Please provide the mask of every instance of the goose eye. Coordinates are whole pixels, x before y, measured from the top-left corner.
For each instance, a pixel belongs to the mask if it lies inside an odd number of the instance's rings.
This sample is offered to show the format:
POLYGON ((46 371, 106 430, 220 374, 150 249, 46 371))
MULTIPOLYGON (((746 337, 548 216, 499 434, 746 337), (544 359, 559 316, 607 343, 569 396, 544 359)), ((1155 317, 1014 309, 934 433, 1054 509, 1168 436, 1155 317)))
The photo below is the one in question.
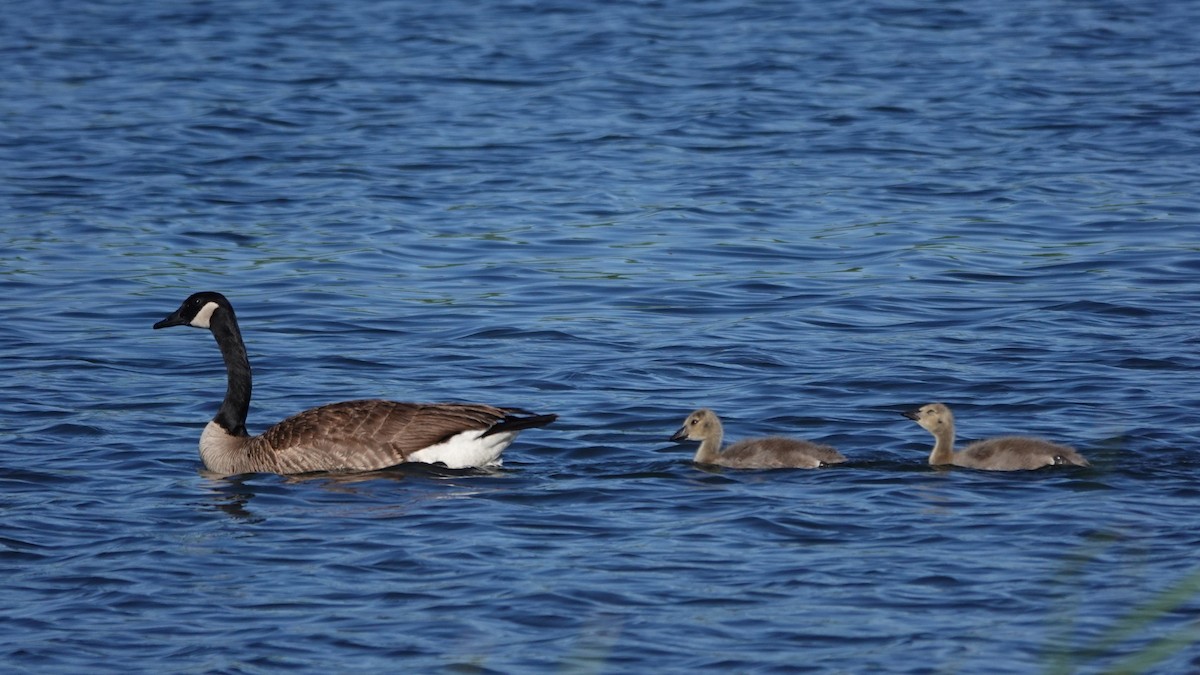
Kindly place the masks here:
POLYGON ((692 425, 696 425, 697 424, 699 420, 696 418, 692 418, 689 423, 692 425))

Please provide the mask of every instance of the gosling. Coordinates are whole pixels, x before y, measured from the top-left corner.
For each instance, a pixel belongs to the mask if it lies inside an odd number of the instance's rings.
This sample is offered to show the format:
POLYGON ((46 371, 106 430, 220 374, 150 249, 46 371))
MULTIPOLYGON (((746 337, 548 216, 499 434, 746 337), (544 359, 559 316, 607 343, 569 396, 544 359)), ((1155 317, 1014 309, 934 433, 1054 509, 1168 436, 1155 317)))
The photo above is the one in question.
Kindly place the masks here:
POLYGON ((680 429, 670 437, 672 441, 701 441, 700 447, 692 460, 697 463, 744 469, 816 468, 846 461, 846 457, 831 447, 806 441, 780 437, 755 438, 739 441, 722 450, 723 428, 718 416, 711 409, 699 409, 689 415, 680 429))
POLYGON ((935 443, 928 460, 930 465, 952 465, 976 469, 1001 471, 1032 470, 1048 466, 1069 465, 1084 467, 1090 466, 1089 462, 1071 447, 1039 438, 1016 436, 1006 436, 983 440, 972 443, 959 452, 954 451, 955 432, 954 417, 949 407, 941 403, 929 403, 917 409, 901 413, 906 417, 915 421, 934 436, 935 443))

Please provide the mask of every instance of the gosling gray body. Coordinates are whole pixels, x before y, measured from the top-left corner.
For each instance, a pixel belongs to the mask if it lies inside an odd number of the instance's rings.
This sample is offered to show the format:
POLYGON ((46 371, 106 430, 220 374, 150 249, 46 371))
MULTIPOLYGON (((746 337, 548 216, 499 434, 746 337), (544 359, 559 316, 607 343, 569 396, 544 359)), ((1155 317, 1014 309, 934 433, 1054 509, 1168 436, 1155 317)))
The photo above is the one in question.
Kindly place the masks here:
POLYGON ((251 395, 251 369, 235 314, 229 301, 217 292, 199 292, 186 299, 178 310, 154 325, 154 329, 185 325, 211 330, 221 351, 227 371, 227 391, 219 411, 200 436, 200 455, 207 470, 220 474, 261 473, 293 474, 313 472, 348 472, 371 471, 409 462, 440 463, 452 469, 500 465, 502 453, 522 429, 544 426, 556 420, 556 414, 536 415, 520 409, 468 403, 412 403, 374 399, 339 402, 310 409, 279 422, 258 435, 251 436, 245 427, 251 395))
POLYGON ((929 457, 929 465, 952 465, 977 469, 1002 471, 1029 470, 1058 465, 1090 466, 1089 462, 1073 448, 1040 438, 1021 436, 1006 436, 973 442, 958 452, 954 452, 955 432, 954 416, 949 407, 941 403, 931 403, 901 414, 915 421, 934 436, 935 444, 929 457))
POLYGON ((700 446, 693 458, 693 462, 743 469, 814 468, 847 461, 845 457, 832 447, 807 441, 777 436, 742 440, 722 449, 723 427, 717 414, 709 409, 699 409, 689 415, 680 429, 670 439, 674 441, 700 441, 700 446))

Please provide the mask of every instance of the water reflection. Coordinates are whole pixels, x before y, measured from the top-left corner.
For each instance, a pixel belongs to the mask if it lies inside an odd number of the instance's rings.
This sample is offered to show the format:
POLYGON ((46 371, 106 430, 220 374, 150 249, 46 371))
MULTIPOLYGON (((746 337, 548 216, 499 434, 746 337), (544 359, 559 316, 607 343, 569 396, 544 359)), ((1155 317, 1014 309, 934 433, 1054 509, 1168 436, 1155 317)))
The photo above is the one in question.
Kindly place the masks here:
POLYGON ((207 479, 206 486, 212 497, 207 506, 222 512, 235 520, 252 523, 261 523, 267 519, 250 508, 251 501, 272 497, 295 500, 301 508, 313 496, 299 497, 288 491, 287 486, 310 486, 318 488, 327 496, 336 495, 369 499, 375 495, 373 488, 384 486, 389 490, 399 485, 406 502, 463 498, 491 490, 504 490, 503 486, 477 483, 482 479, 503 479, 514 474, 500 467, 455 469, 423 463, 410 463, 371 472, 337 473, 317 472, 297 475, 249 474, 226 476, 201 469, 199 474, 207 479))
POLYGON ((247 507, 248 503, 254 498, 255 494, 253 487, 246 484, 244 477, 238 476, 221 479, 214 475, 208 489, 212 493, 212 497, 205 505, 221 512, 235 520, 253 524, 262 523, 265 519, 252 513, 247 507))

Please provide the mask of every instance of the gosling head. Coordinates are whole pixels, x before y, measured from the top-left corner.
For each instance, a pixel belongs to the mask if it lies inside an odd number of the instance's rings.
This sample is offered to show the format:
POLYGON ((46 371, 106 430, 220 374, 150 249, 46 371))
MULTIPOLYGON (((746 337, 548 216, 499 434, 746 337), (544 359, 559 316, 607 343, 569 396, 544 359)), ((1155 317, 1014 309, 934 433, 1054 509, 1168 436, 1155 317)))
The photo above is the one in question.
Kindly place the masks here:
POLYGON ((220 293, 209 291, 195 293, 187 298, 177 310, 162 320, 154 324, 152 328, 157 329, 181 325, 187 325, 199 328, 209 328, 213 313, 219 310, 232 313, 232 308, 228 300, 220 293))
POLYGON ((671 441, 682 441, 687 440, 702 441, 711 437, 720 430, 720 422, 716 414, 712 410, 704 408, 694 411, 686 419, 682 427, 671 436, 671 441))
POLYGON ((936 436, 944 432, 948 429, 953 429, 954 417, 949 407, 941 403, 929 403, 919 408, 901 413, 904 416, 917 422, 920 426, 936 436))

